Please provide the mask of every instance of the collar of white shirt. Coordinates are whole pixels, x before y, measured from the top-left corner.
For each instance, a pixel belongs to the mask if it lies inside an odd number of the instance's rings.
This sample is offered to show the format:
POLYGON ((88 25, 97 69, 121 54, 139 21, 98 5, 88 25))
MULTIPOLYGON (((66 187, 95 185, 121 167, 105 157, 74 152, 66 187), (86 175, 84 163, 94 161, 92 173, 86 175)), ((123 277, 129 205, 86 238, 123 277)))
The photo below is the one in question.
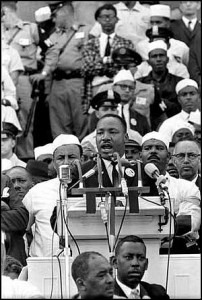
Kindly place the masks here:
MULTIPOLYGON (((105 50, 107 42, 108 36, 108 35, 102 32, 101 33, 99 38, 100 42, 100 53, 101 57, 104 57, 105 50)), ((110 37, 110 45, 111 45, 113 38, 114 40, 115 33, 115 32, 109 35, 110 37)))
POLYGON ((184 15, 182 18, 182 19, 186 26, 187 28, 190 21, 192 22, 191 25, 191 29, 193 30, 196 24, 197 20, 197 18, 195 18, 191 20, 187 19, 184 15))
MULTIPOLYGON (((110 178, 111 182, 113 182, 112 179, 112 165, 110 160, 103 159, 103 161, 105 165, 107 171, 110 178)), ((124 175, 124 169, 126 168, 122 167, 122 171, 124 175)), ((118 172, 118 164, 116 167, 116 168, 118 172)), ((124 158, 125 158, 125 154, 121 157, 124 158)))
MULTIPOLYGON (((130 288, 124 284, 119 281, 117 277, 116 276, 116 280, 118 284, 123 291, 127 297, 128 299, 130 296, 132 290, 134 290, 130 288)), ((138 290, 139 296, 140 294, 140 284, 138 284, 136 288, 137 292, 138 290)))
POLYGON ((188 121, 189 117, 189 114, 186 112, 182 110, 181 109, 181 114, 182 118, 184 121, 188 121))

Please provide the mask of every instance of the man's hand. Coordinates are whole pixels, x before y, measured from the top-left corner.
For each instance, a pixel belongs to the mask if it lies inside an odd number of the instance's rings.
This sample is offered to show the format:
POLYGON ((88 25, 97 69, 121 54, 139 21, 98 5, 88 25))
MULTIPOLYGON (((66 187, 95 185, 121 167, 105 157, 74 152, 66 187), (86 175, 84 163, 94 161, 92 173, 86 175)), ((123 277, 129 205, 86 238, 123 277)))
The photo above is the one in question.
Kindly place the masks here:
POLYGON ((46 75, 41 73, 40 74, 36 74, 30 75, 30 80, 32 84, 37 83, 38 83, 43 80, 45 79, 46 75))

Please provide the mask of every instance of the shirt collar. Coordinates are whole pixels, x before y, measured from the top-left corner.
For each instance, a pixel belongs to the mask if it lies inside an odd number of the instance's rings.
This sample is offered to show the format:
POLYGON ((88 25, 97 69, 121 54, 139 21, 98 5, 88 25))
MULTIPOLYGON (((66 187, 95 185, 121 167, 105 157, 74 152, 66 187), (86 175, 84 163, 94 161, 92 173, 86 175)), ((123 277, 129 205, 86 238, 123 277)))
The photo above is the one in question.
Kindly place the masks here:
POLYGON ((188 19, 184 16, 182 16, 182 19, 186 26, 188 26, 189 21, 193 22, 192 23, 193 29, 197 21, 197 18, 196 17, 191 20, 188 19))
MULTIPOLYGON (((103 38, 107 39, 108 35, 103 32, 102 31, 100 37, 103 38)), ((111 39, 113 39, 115 35, 115 31, 114 33, 112 33, 109 35, 111 39)))
MULTIPOLYGON (((130 297, 131 291, 134 289, 132 289, 119 281, 118 277, 116 277, 116 280, 118 284, 121 288, 127 297, 128 298, 130 297)), ((140 294, 140 284, 138 284, 136 288, 137 292, 138 290, 139 296, 140 294)))
POLYGON ((183 120, 187 121, 189 116, 189 113, 185 112, 186 111, 181 110, 181 115, 183 119, 183 120))

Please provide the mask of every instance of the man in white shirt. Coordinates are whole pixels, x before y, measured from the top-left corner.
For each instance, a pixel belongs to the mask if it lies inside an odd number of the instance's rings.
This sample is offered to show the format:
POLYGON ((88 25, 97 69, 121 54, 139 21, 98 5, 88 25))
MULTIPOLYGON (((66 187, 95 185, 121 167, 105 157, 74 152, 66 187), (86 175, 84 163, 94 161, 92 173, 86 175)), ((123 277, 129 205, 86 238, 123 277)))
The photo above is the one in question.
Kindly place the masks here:
POLYGON ((59 248, 59 239, 58 235, 54 233, 51 227, 50 220, 53 210, 57 203, 60 198, 60 191, 59 166, 70 164, 70 169, 74 167, 74 163, 75 159, 81 160, 82 148, 78 139, 76 136, 68 134, 62 134, 54 139, 53 144, 53 160, 55 169, 57 173, 57 177, 44 182, 38 184, 29 190, 29 192, 24 196, 23 203, 29 212, 29 219, 28 230, 35 222, 35 231, 33 239, 30 248, 30 256, 44 256, 49 257, 54 255, 59 248))
MULTIPOLYGON (((171 13, 170 8, 168 5, 158 4, 150 6, 150 24, 152 27, 155 26, 166 28, 170 28, 170 23, 171 13)), ((173 59, 188 66, 189 58, 189 48, 184 42, 171 38, 169 39, 170 46, 168 50, 168 56, 173 59)), ((143 60, 147 60, 148 58, 148 50, 149 38, 139 42, 136 47, 136 51, 142 56, 143 60)))
POLYGON ((180 81, 179 81, 176 86, 176 92, 178 96, 178 101, 181 106, 181 112, 169 118, 163 122, 159 129, 159 132, 164 135, 171 141, 176 124, 182 122, 187 122, 188 124, 190 113, 193 112, 198 111, 199 100, 198 85, 194 80, 190 79, 184 79, 180 81))

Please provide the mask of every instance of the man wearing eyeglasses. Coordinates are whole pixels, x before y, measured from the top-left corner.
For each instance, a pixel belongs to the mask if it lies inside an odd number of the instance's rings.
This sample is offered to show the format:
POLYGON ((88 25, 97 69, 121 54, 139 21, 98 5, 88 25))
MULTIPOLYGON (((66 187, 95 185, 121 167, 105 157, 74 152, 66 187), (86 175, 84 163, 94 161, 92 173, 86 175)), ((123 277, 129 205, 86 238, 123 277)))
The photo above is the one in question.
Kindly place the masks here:
MULTIPOLYGON (((199 166, 201 162, 201 150, 199 144, 195 141, 185 140, 183 141, 179 141, 175 146, 173 153, 173 162, 177 169, 179 174, 179 178, 185 179, 189 181, 194 182, 199 188, 201 194, 201 176, 199 173, 199 166)), ((199 238, 197 241, 198 245, 200 246, 201 227, 200 226, 199 233, 199 238)))

